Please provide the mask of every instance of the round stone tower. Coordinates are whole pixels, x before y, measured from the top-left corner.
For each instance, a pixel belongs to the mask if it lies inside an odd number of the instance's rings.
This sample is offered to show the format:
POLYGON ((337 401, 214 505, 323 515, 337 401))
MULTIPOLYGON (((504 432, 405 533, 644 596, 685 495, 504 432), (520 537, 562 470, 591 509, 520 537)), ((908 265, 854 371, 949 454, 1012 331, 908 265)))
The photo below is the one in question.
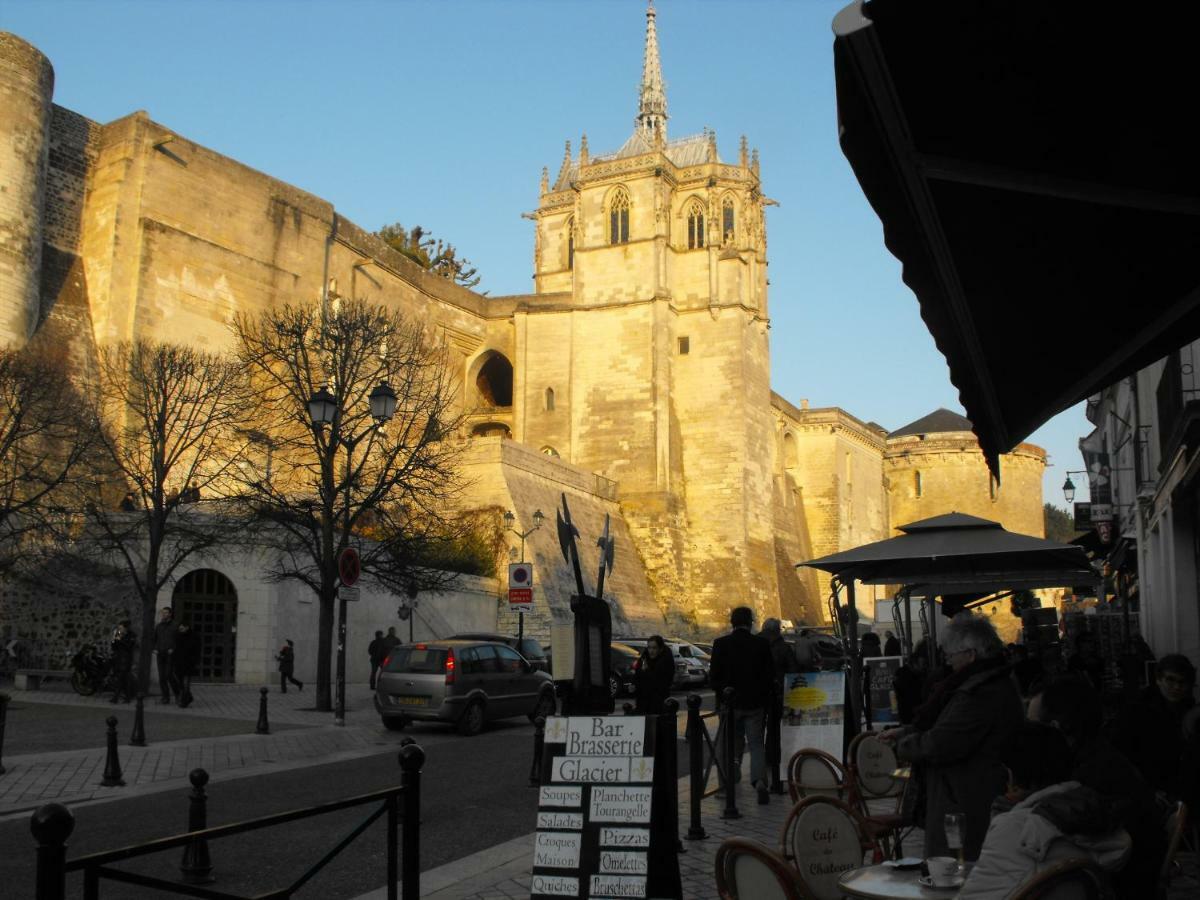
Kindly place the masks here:
POLYGON ((889 518, 893 533, 901 525, 954 511, 996 521, 1010 531, 1043 538, 1044 534, 1042 478, 1047 460, 1044 449, 1024 442, 1000 458, 1002 484, 994 484, 968 419, 943 408, 888 435, 884 459, 884 473, 888 482, 889 518))
POLYGON ((39 307, 45 193, 54 74, 49 60, 33 46, 11 33, 0 32, 0 184, 5 188, 0 194, 0 346, 24 346, 36 324, 39 307))

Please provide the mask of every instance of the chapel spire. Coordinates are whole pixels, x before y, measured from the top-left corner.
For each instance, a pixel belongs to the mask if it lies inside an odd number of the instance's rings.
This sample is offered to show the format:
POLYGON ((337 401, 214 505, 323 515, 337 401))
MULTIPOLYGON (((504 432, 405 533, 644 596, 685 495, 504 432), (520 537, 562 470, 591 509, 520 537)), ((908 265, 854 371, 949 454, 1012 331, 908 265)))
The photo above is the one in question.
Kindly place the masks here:
POLYGON ((639 112, 636 121, 636 127, 645 137, 653 142, 665 139, 667 112, 665 88, 662 76, 656 29, 656 13, 652 0, 650 0, 646 14, 647 22, 643 68, 640 90, 639 112))

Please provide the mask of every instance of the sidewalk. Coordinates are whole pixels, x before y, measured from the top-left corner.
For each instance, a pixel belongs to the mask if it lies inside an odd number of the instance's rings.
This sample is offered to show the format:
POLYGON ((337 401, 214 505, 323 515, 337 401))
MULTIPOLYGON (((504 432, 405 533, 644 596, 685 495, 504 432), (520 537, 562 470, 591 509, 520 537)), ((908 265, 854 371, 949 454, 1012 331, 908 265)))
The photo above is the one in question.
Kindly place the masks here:
MULTIPOLYGON (((197 701, 187 709, 155 703, 146 709, 158 714, 246 721, 246 733, 171 741, 153 741, 143 749, 128 745, 129 734, 119 734, 119 756, 125 787, 101 787, 106 761, 105 747, 3 756, 6 773, 0 777, 0 819, 27 813, 47 802, 59 802, 71 805, 92 801, 124 799, 130 796, 188 786, 187 774, 197 766, 228 779, 377 754, 396 746, 381 736, 367 685, 348 685, 346 725, 334 726, 332 714, 313 711, 313 691, 280 693, 277 688, 268 695, 268 718, 271 726, 286 725, 290 728, 267 735, 254 734, 259 712, 260 688, 252 685, 204 685, 197 690, 197 701)), ((116 708, 103 697, 86 697, 59 691, 8 691, 13 703, 58 705, 93 708, 101 722, 116 708)))

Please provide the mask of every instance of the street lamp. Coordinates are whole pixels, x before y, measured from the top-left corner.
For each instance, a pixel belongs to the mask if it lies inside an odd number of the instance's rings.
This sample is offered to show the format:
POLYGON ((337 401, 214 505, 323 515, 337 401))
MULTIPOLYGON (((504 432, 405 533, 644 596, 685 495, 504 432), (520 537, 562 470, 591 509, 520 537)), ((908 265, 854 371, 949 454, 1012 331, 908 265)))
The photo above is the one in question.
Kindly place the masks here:
MULTIPOLYGON (((326 505, 322 521, 321 567, 323 584, 336 584, 338 580, 333 521, 335 494, 333 467, 338 446, 346 449, 346 474, 343 539, 348 542, 351 497, 352 457, 355 448, 362 440, 375 432, 391 419, 397 406, 397 396, 385 380, 374 388, 368 398, 372 423, 357 434, 348 436, 341 432, 341 422, 336 425, 338 405, 337 397, 323 384, 306 402, 312 423, 322 430, 329 425, 328 451, 320 454, 322 490, 326 505)), ((336 668, 336 694, 335 725, 345 725, 345 669, 347 601, 344 592, 338 588, 338 638, 336 668)))
MULTIPOLYGON (((511 510, 505 512, 503 518, 507 530, 517 535, 521 539, 520 562, 525 562, 524 547, 526 538, 535 531, 541 528, 545 519, 543 513, 538 509, 532 515, 533 527, 525 531, 521 531, 513 527, 517 519, 511 510)), ((518 610, 519 621, 518 626, 518 640, 523 639, 523 610, 518 610)))
POLYGON ((1070 476, 1074 474, 1078 474, 1088 476, 1087 470, 1071 470, 1066 473, 1066 479, 1062 487, 1064 498, 1067 503, 1072 503, 1075 495, 1075 486, 1070 476))

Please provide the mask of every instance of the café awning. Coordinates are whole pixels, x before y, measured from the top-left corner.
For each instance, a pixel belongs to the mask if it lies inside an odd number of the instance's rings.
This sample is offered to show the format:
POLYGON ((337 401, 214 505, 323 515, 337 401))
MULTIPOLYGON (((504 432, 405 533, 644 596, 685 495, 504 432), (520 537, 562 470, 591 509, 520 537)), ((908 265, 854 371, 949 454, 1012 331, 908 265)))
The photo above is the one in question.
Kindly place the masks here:
POLYGON ((903 264, 903 279, 918 298, 923 319, 943 356, 990 467, 1051 416, 1200 336, 1200 140, 1196 138, 1198 4, 1140 7, 1019 0, 857 0, 835 16, 834 58, 841 147, 883 225, 885 245, 903 264))
POLYGON ((901 535, 802 563, 836 575, 843 581, 851 579, 868 584, 890 584, 910 586, 914 593, 930 597, 966 593, 991 593, 1013 589, 1032 589, 1095 584, 1099 579, 1082 548, 1008 531, 997 522, 955 512, 900 526, 901 535))

